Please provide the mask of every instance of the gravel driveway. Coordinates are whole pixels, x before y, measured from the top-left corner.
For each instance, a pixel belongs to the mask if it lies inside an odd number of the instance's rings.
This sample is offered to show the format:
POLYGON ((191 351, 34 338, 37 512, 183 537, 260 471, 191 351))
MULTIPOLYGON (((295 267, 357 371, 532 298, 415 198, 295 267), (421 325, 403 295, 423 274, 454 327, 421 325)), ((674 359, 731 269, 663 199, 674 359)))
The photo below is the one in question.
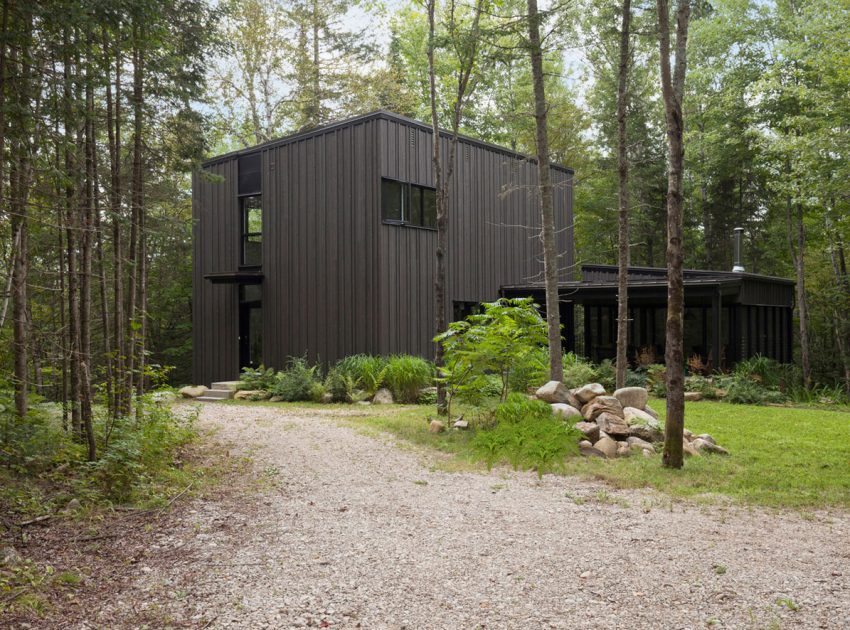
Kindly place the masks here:
POLYGON ((361 628, 850 628, 850 516, 843 511, 808 515, 682 503, 648 491, 626 492, 570 478, 507 471, 450 473, 435 468, 435 456, 342 426, 332 411, 285 412, 274 408, 209 404, 202 409, 202 423, 218 428, 217 438, 249 448, 263 484, 261 492, 191 505, 168 531, 158 533, 121 599, 93 613, 92 627, 115 624, 132 615, 152 615, 177 628, 277 628, 300 627, 361 628))

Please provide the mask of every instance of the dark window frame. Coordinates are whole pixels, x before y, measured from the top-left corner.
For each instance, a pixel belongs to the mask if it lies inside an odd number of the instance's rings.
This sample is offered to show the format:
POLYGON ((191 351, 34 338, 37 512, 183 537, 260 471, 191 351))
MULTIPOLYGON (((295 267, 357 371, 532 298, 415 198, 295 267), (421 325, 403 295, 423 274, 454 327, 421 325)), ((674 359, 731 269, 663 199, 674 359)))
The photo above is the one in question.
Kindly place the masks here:
POLYGON ((262 253, 262 238, 263 234, 262 227, 263 220, 262 198, 262 194, 251 194, 247 195, 240 195, 238 198, 240 217, 240 268, 256 269, 262 267, 262 255, 259 263, 253 262, 246 262, 246 245, 250 237, 259 237, 260 250, 262 253), (248 226, 248 211, 253 209, 260 211, 261 229, 259 232, 250 232, 248 226), (246 200, 257 198, 259 204, 259 208, 246 208, 246 200))
POLYGON ((381 200, 380 204, 383 224, 388 225, 400 226, 431 231, 437 231, 435 215, 435 225, 431 226, 424 224, 426 191, 434 193, 434 201, 436 205, 436 188, 386 177, 381 177, 381 200), (383 188, 385 182, 400 184, 402 188, 402 201, 401 220, 383 217, 383 188), (418 191, 419 207, 415 214, 418 214, 418 221, 412 209, 412 200, 414 196, 414 188, 418 191))

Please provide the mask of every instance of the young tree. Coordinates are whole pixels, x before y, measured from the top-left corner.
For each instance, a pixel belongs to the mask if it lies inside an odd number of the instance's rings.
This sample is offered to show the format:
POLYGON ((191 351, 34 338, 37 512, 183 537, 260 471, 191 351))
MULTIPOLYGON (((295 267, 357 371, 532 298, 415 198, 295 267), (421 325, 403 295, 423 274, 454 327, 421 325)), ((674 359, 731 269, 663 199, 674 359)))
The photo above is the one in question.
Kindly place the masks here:
POLYGON ((628 273, 630 246, 629 241, 629 198, 628 186, 629 170, 627 140, 628 83, 630 36, 631 6, 630 0, 622 0, 622 23, 620 31, 620 40, 617 99, 618 143, 618 198, 619 202, 618 221, 618 309, 616 355, 616 388, 625 387, 627 363, 628 327, 628 273))
POLYGON ((679 0, 676 18, 675 62, 671 72, 669 9, 668 0, 657 0, 662 95, 664 100, 668 148, 667 237, 667 282, 668 286, 665 359, 667 378, 667 411, 663 457, 663 466, 673 468, 681 468, 683 463, 684 397, 684 367, 683 334, 684 303, 683 268, 683 178, 684 152, 682 107, 686 69, 686 55, 687 37, 690 14, 690 0, 679 0))
POLYGON ((558 280, 558 255, 555 239, 555 225, 553 197, 553 187, 551 178, 548 129, 548 108, 545 91, 545 82, 543 66, 543 51, 540 32, 543 15, 539 12, 536 0, 527 0, 528 22, 528 42, 533 82, 534 104, 534 115, 536 126, 536 150, 541 210, 546 306, 546 316, 548 332, 549 367, 549 379, 557 381, 563 381, 563 367, 558 280))
MULTIPOLYGON (((433 136, 432 167, 436 191, 437 225, 436 267, 434 288, 435 304, 435 327, 438 333, 446 330, 446 259, 448 235, 449 191, 454 171, 459 132, 465 107, 475 87, 474 74, 477 65, 481 37, 480 22, 484 0, 476 0, 469 16, 462 15, 459 7, 453 1, 448 5, 444 33, 439 36, 448 43, 445 47, 451 50, 456 67, 454 79, 455 96, 451 105, 451 132, 447 154, 444 160, 442 137, 439 122, 437 82, 435 57, 438 44, 437 17, 437 0, 426 0, 425 6, 428 24, 428 36, 426 52, 428 63, 428 78, 430 101, 430 114, 433 136)), ((440 414, 447 414, 446 392, 442 382, 438 380, 437 391, 437 409, 440 414)), ((439 371, 443 366, 443 347, 437 343, 435 351, 435 366, 439 371)))

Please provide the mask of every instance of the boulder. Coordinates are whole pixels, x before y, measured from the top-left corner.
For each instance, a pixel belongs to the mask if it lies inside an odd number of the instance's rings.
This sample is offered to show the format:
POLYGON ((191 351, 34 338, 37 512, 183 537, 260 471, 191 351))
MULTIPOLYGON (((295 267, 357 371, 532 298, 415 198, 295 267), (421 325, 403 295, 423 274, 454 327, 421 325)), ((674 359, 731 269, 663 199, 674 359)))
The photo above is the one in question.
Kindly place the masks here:
POLYGON ((601 438, 594 444, 593 448, 598 451, 604 454, 604 456, 610 459, 615 458, 617 454, 618 444, 615 440, 607 436, 601 438))
POLYGON ((469 421, 459 418, 453 423, 452 428, 460 430, 465 430, 469 428, 469 421))
POLYGON ((326 392, 322 394, 321 399, 321 403, 328 404, 333 403, 334 399, 333 395, 329 392, 326 392))
POLYGON ((394 402, 393 396, 390 390, 386 388, 380 388, 375 394, 372 399, 373 404, 393 404, 394 402))
POLYGON ((444 431, 446 427, 442 421, 436 420, 431 420, 428 429, 429 433, 435 433, 433 434, 439 433, 444 431))
POLYGON ((716 440, 709 434, 700 434, 695 437, 702 439, 711 444, 716 445, 716 440))
POLYGON ((573 418, 581 419, 582 415, 580 411, 570 404, 564 403, 555 403, 551 405, 554 416, 567 420, 573 418))
POLYGON ((74 512, 81 509, 82 505, 79 499, 73 497, 66 505, 64 509, 67 512, 74 512))
POLYGON ((580 411, 582 407, 582 403, 576 397, 572 390, 567 390, 567 395, 568 401, 566 402, 576 409, 580 411))
POLYGON ((683 430, 683 436, 688 442, 693 441, 694 437, 694 434, 689 430, 685 428, 683 430))
POLYGON ((273 403, 280 402, 284 402, 284 398, 281 396, 273 396, 268 399, 268 401, 273 403))
POLYGON ((714 397, 719 400, 725 398, 727 395, 727 391, 724 389, 718 388, 714 390, 714 397))
POLYGON ((647 404, 646 404, 642 410, 651 416, 656 419, 658 419, 658 413, 654 410, 647 404))
POLYGON ((600 429, 598 424, 594 422, 578 422, 573 426, 582 433, 586 438, 592 442, 596 442, 600 437, 600 429))
POLYGON ((266 398, 268 398, 267 393, 262 390, 240 390, 235 392, 234 397, 235 400, 260 400, 266 398))
POLYGON ((617 457, 626 457, 632 454, 631 447, 627 443, 623 442, 619 442, 617 449, 617 457))
POLYGON ((626 441, 631 448, 636 449, 646 449, 655 452, 655 448, 653 444, 639 437, 635 436, 629 436, 626 441))
POLYGON ((685 455, 690 456, 699 456, 699 452, 694 447, 691 443, 686 440, 683 440, 683 451, 685 455))
POLYGON ((588 440, 582 440, 578 443, 580 448, 585 447, 592 447, 592 442, 588 440))
POLYGON ((551 404, 556 403, 569 403, 568 388, 562 382, 553 380, 548 382, 544 385, 537 389, 535 394, 537 398, 551 404))
POLYGON ((705 452, 723 455, 727 455, 729 454, 727 450, 720 446, 708 441, 701 437, 697 437, 690 444, 693 449, 698 452, 705 452))
POLYGON ((611 413, 604 412, 596 418, 599 429, 615 439, 625 439, 630 433, 630 427, 626 424, 625 420, 611 413))
POLYGON ((648 393, 646 389, 641 387, 625 387, 616 390, 612 395, 617 398, 623 407, 630 407, 643 410, 648 401, 648 393))
POLYGON ((698 392, 684 392, 684 400, 687 402, 694 402, 699 401, 703 399, 702 393, 698 392))
POLYGON ((643 449, 642 452, 644 457, 651 458, 653 455, 653 453, 646 449, 643 449))
POLYGON ((197 398, 204 395, 208 390, 207 386, 200 385, 198 386, 186 386, 180 389, 179 392, 184 398, 197 398))
POLYGON ((605 394, 605 389, 600 383, 590 383, 574 391, 577 401, 583 405, 589 402, 596 397, 605 394))
POLYGON ((633 425, 629 427, 629 436, 637 437, 648 442, 662 442, 665 436, 661 430, 645 425, 633 425))
POLYGON ((588 444, 586 445, 580 443, 580 454, 585 457, 596 457, 605 459, 606 455, 601 451, 593 446, 588 444))
POLYGON ((657 419, 645 411, 634 407, 624 407, 623 412, 623 416, 628 425, 639 424, 660 427, 660 424, 657 419))
POLYGON ((611 396, 598 396, 588 403, 582 408, 582 414, 587 421, 596 420, 599 415, 603 413, 608 413, 623 418, 623 408, 618 399, 611 396))

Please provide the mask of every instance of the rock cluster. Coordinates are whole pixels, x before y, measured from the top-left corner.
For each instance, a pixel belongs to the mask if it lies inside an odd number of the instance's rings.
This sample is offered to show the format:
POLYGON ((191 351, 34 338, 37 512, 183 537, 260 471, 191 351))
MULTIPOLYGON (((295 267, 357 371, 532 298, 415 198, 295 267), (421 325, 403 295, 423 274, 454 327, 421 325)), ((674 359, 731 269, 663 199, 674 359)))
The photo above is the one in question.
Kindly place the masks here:
MULTIPOLYGON (((574 427, 584 435, 579 447, 582 455, 609 458, 627 456, 638 452, 647 457, 657 452, 654 444, 664 440, 663 428, 658 419, 658 415, 648 404, 648 391, 640 387, 627 387, 619 389, 609 396, 600 383, 591 383, 579 388, 570 390, 562 382, 550 381, 536 391, 536 397, 550 404, 555 415, 567 421, 575 421, 574 427)), ((709 434, 695 435, 685 429, 683 444, 685 455, 698 456, 702 452, 729 454, 709 434)))

